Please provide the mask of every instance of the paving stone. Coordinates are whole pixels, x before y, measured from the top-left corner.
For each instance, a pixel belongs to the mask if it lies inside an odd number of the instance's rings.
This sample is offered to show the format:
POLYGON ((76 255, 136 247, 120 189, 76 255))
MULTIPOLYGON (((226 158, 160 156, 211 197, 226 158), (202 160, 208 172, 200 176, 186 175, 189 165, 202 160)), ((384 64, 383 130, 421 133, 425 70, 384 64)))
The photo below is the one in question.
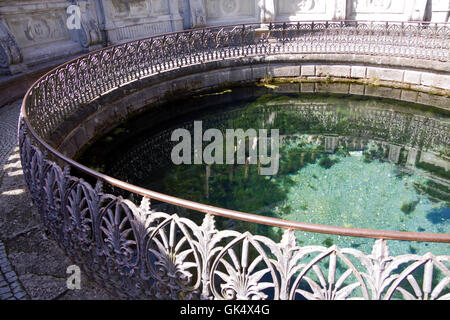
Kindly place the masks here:
POLYGON ((20 294, 25 294, 25 293, 21 288, 17 287, 13 289, 12 288, 12 293, 16 296, 20 294))
MULTIPOLYGON (((67 265, 72 264, 53 240, 44 237, 44 228, 35 207, 30 207, 31 197, 27 191, 9 198, 5 197, 0 200, 0 300, 6 299, 10 300, 35 299, 41 300, 58 298, 59 299, 116 299, 102 288, 91 282, 86 280, 82 289, 75 292, 64 292, 67 290, 64 276, 67 265), (20 236, 12 239, 10 236, 35 225, 39 228, 26 236, 20 236), (50 276, 39 276, 44 273, 50 276)), ((18 151, 17 128, 21 101, 0 108, 0 196, 4 190, 19 189, 27 190, 23 175, 18 151), (9 175, 9 172, 18 172, 22 174, 9 175)))
POLYGON ((1 295, 11 292, 10 288, 8 286, 0 288, 0 295, 1 295))
POLYGON ((5 274, 5 276, 6 280, 10 283, 11 283, 17 280, 17 277, 15 272, 13 271, 11 271, 5 274))
POLYGON ((17 102, 0 108, 0 160, 0 178, 1 178, 4 165, 9 157, 12 150, 16 144, 17 140, 17 125, 19 117, 20 103, 18 104, 17 102))
POLYGON ((12 270, 12 269, 9 263, 7 263, 1 267, 1 271, 5 274, 6 277, 6 274, 11 272, 12 270))
MULTIPOLYGON (((17 125, 19 116, 21 100, 0 108, 0 183, 6 171, 5 169, 5 165, 9 160, 13 150, 17 145, 17 125)), ((18 299, 13 294, 14 290, 22 297, 26 297, 26 293, 22 289, 17 277, 16 273, 13 269, 8 259, 5 245, 0 238, 0 300, 10 299, 14 300, 18 299)))
POLYGON ((23 290, 19 288, 15 288, 11 290, 12 294, 15 295, 20 294, 18 293, 23 293, 23 290))
POLYGON ((0 298, 3 300, 5 300, 14 296, 10 293, 6 293, 4 294, 0 294, 0 298))
POLYGON ((15 282, 9 285, 9 286, 14 292, 14 289, 19 288, 20 288, 18 282, 15 282))
POLYGON ((23 291, 19 293, 14 296, 18 299, 22 299, 26 298, 26 293, 24 293, 23 291))

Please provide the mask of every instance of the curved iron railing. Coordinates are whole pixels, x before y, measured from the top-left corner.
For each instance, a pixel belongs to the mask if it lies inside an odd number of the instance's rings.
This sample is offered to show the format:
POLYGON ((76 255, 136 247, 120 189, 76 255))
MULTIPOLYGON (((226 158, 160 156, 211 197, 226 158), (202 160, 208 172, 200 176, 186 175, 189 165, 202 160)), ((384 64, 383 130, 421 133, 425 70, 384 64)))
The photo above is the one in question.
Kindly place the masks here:
POLYGON ((323 299, 346 298, 352 295, 366 299, 389 299, 399 294, 405 298, 449 298, 448 289, 450 274, 444 263, 450 261, 450 256, 416 255, 390 257, 385 239, 442 242, 450 242, 450 235, 349 228, 309 224, 255 215, 206 205, 150 191, 102 174, 86 167, 61 154, 46 141, 57 128, 83 105, 119 87, 152 75, 177 68, 224 59, 292 53, 344 53, 400 57, 448 62, 450 58, 449 25, 440 24, 338 21, 317 21, 313 22, 283 22, 226 26, 183 31, 136 40, 95 51, 61 65, 40 78, 28 91, 23 102, 19 132, 22 162, 25 178, 34 201, 38 206, 46 226, 71 258, 93 277, 120 295, 133 297, 227 299, 261 298, 292 299, 299 297, 323 299), (376 241, 371 255, 366 255, 357 250, 314 246, 298 247, 293 230, 382 239, 376 241), (281 244, 268 238, 229 230, 215 230, 213 215, 269 225, 286 229, 281 244), (116 196, 102 193, 100 182, 94 188, 84 180, 70 174, 70 167, 80 170, 103 182, 143 196, 140 206, 116 196), (154 199, 182 207, 206 213, 203 224, 199 226, 187 219, 150 210, 149 199, 154 199), (423 267, 424 282, 421 289, 412 273, 423 267), (433 278, 433 269, 438 269, 443 275, 433 289, 430 282, 433 278), (319 269, 326 267, 320 262, 328 259, 328 281, 324 279, 319 269), (48 153, 68 164, 64 169, 49 159, 48 153), (412 294, 400 286, 405 279, 414 289, 412 294), (347 271, 337 276, 337 263, 347 271), (300 283, 307 281, 311 289, 305 291, 300 283), (398 267, 405 264, 406 268, 393 274, 398 267))

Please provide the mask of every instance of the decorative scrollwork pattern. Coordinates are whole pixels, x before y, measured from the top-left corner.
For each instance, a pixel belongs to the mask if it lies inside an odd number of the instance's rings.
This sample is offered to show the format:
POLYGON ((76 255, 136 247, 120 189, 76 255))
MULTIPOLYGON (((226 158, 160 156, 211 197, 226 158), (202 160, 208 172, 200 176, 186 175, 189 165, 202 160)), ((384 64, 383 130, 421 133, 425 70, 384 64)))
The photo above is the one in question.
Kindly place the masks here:
POLYGON ((35 83, 28 93, 24 102, 28 123, 22 118, 19 124, 19 143, 24 176, 32 197, 49 232, 75 263, 80 265, 89 276, 121 297, 164 299, 442 299, 450 299, 450 256, 420 255, 409 254, 391 257, 385 240, 375 240, 371 255, 349 248, 298 245, 292 230, 286 230, 279 244, 266 237, 229 230, 216 230, 213 215, 206 214, 201 225, 178 215, 154 211, 146 197, 138 205, 117 195, 105 193, 101 183, 94 185, 76 176, 68 166, 63 167, 46 153, 46 148, 35 139, 36 134, 45 141, 58 133, 58 128, 85 104, 114 89, 141 78, 180 67, 211 62, 223 59, 283 53, 341 53, 401 57, 439 61, 450 61, 449 25, 442 24, 352 22, 314 22, 270 23, 266 30, 257 24, 204 28, 146 38, 102 49, 61 65, 35 83))
POLYGON ((25 176, 30 189, 34 191, 34 199, 51 234, 75 263, 80 264, 91 277, 122 297, 168 299, 351 299, 450 299, 450 281, 450 256, 435 256, 430 253, 421 256, 410 254, 393 257, 389 255, 389 249, 385 240, 376 240, 371 254, 367 255, 359 250, 348 248, 313 246, 298 246, 292 230, 286 230, 281 241, 277 243, 267 237, 227 230, 216 230, 213 216, 206 215, 201 226, 181 216, 152 211, 149 199, 144 198, 138 207, 132 202, 110 194, 104 194, 100 183, 93 187, 87 182, 71 175, 67 167, 62 169, 36 147, 33 140, 28 136, 25 124, 21 120, 20 133, 20 147, 25 176))
POLYGON ((48 138, 66 118, 76 111, 77 106, 84 104, 113 89, 135 80, 160 72, 190 65, 215 61, 219 59, 244 57, 278 53, 336 53, 378 55, 441 61, 449 61, 450 54, 449 35, 449 26, 445 24, 391 23, 360 22, 308 22, 270 23, 267 30, 261 33, 260 24, 251 24, 226 27, 214 27, 155 36, 109 47, 92 53, 70 62, 60 67, 33 87, 27 100, 27 116, 32 123, 36 124, 34 128, 41 137, 48 138))

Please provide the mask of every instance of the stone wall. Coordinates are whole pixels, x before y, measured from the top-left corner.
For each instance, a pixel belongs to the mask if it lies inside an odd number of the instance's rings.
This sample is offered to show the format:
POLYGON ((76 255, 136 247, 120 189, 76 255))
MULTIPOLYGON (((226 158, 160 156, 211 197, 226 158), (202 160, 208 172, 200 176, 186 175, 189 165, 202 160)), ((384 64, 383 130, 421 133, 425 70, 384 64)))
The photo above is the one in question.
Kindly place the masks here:
POLYGON ((36 66, 56 65, 69 58, 101 47, 147 36, 196 27, 251 22, 257 23, 278 20, 340 20, 344 19, 405 21, 422 20, 437 22, 448 22, 450 0, 221 0, 28 0, 10 1, 0 1, 0 75, 28 73, 36 66))
POLYGON ((44 66, 47 62, 55 65, 71 57, 109 45, 127 41, 146 36, 180 30, 189 26, 184 24, 181 7, 182 1, 175 0, 27 0, 0 2, 0 75, 11 75, 21 73, 28 73, 36 66, 44 66))
POLYGON ((96 9, 92 0, 80 1, 73 2, 78 5, 81 19, 78 30, 70 30, 67 25, 68 18, 67 9, 72 3, 64 0, 34 1, 19 0, 21 1, 4 1, 0 6, 0 36, 1 40, 0 53, 0 70, 2 74, 28 73, 35 65, 53 64, 85 51, 101 47, 103 42, 101 33, 98 23, 96 9))
POLYGON ((269 91, 285 93, 296 93, 327 92, 379 97, 428 105, 441 110, 449 110, 450 70, 444 67, 444 63, 428 64, 424 61, 419 61, 419 65, 427 65, 427 69, 417 68, 416 61, 402 58, 380 57, 376 59, 370 56, 339 54, 303 54, 299 55, 287 54, 270 56, 220 60, 181 68, 147 77, 120 87, 109 94, 102 96, 86 105, 63 123, 47 141, 69 158, 75 157, 82 148, 130 117, 138 114, 154 106, 195 94, 202 94, 220 91, 231 87, 257 83, 264 79, 277 79, 277 85, 270 87, 269 91))
MULTIPOLYGON (((447 22, 449 18, 449 11, 450 1, 446 0, 203 0, 201 9, 196 10, 204 15, 205 25, 215 25, 237 23, 244 21, 248 22, 287 21, 322 20, 371 20, 394 21, 420 21, 447 22)), ((190 2, 201 2, 196 0, 190 2)))
POLYGON ((67 2, 59 0, 45 1, 10 1, 0 6, 0 35, 1 39, 0 58, 0 63, 3 73, 13 73, 23 72, 33 65, 45 63, 53 59, 73 55, 80 51, 80 46, 77 42, 76 35, 70 32, 66 26, 66 14, 67 2))
POLYGON ((103 8, 102 14, 104 21, 104 28, 108 43, 112 44, 156 34, 166 33, 183 29, 183 19, 180 14, 179 1, 177 0, 102 0, 103 8))

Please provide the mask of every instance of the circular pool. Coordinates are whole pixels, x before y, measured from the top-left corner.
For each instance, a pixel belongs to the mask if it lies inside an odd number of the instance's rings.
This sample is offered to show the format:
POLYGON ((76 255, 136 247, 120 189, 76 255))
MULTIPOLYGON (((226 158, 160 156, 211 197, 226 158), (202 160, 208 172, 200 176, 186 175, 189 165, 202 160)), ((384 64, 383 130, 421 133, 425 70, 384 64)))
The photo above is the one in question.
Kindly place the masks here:
POLYGON ((24 97, 19 124, 19 146, 25 181, 50 236, 55 239, 70 259, 88 275, 121 297, 167 299, 448 299, 450 282, 448 247, 448 125, 450 65, 448 24, 345 21, 306 21, 210 27, 148 37, 94 51, 55 68, 35 82, 24 97))
MULTIPOLYGON (((371 229, 436 233, 450 233, 449 152, 449 114, 443 110, 439 112, 427 106, 380 98, 322 93, 276 93, 285 84, 265 86, 231 87, 220 91, 197 95, 160 106, 127 122, 102 136, 79 156, 79 162, 114 177, 165 194, 223 208, 307 223, 371 229), (268 153, 270 160, 263 166, 258 159, 261 144, 261 128, 270 132, 277 130, 279 145, 268 153), (227 139, 227 133, 236 132, 241 128, 243 135, 227 139), (214 139, 206 137, 211 130, 220 132, 214 139), (176 137, 177 130, 185 130, 186 136, 176 137), (233 149, 230 159, 226 148, 231 144, 233 149), (189 144, 185 150, 179 150, 184 141, 189 144), (243 160, 239 161, 239 147, 242 147, 243 160), (154 119, 165 119, 156 125, 154 119), (177 161, 178 152, 183 159, 177 161), (212 159, 207 159, 212 149, 212 159), (194 145, 196 138, 201 144, 194 145)), ((328 246, 351 247, 370 252, 372 240, 297 231, 296 236, 301 245, 322 244, 328 246)), ((281 241, 282 229, 223 218, 217 218, 218 228, 265 235, 276 241, 281 241)), ((442 244, 396 242, 390 246, 393 254, 405 252, 423 254, 430 251, 436 254, 445 254, 448 247, 442 244)), ((200 223, 202 218, 197 213, 178 207, 158 204, 162 211, 178 213, 200 223)))

